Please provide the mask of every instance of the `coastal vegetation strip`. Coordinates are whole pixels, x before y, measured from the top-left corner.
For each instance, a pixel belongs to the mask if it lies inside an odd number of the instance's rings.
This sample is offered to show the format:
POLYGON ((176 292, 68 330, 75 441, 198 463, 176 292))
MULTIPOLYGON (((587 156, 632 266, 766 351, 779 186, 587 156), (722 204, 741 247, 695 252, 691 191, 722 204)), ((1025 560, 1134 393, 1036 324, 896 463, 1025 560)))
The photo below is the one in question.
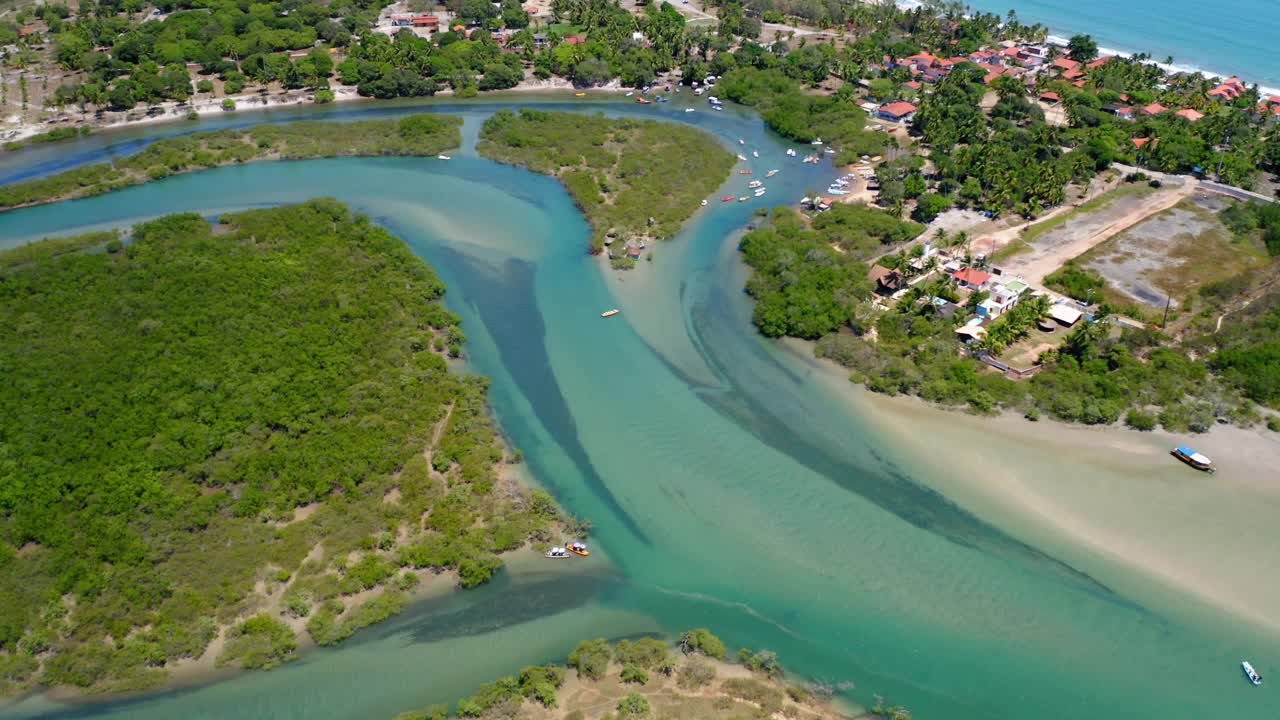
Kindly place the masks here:
POLYGON ((517 111, 501 110, 484 122, 477 149, 484 156, 558 178, 565 185, 592 226, 591 250, 597 252, 616 241, 627 244, 671 237, 711 193, 726 179, 736 160, 711 134, 682 124, 526 109, 517 111))
POLYGON ((352 122, 306 121, 202 132, 157 141, 138 153, 111 161, 86 166, 43 177, 0 187, 0 210, 98 194, 186 172, 251 161, 349 156, 432 156, 459 145, 461 119, 455 116, 435 114, 421 114, 398 119, 356 121, 352 122))
MULTIPOLYGON (((704 628, 684 632, 674 646, 654 636, 623 640, 613 644, 602 637, 577 643, 565 663, 524 667, 520 672, 483 685, 471 696, 460 700, 452 707, 441 705, 398 714, 393 720, 444 720, 448 718, 568 718, 574 720, 599 717, 623 719, 647 717, 710 720, 750 717, 784 717, 796 720, 837 720, 844 717, 830 702, 831 687, 788 681, 773 651, 740 649, 735 663, 727 660, 724 642, 704 628)), ((909 720, 911 713, 901 706, 885 706, 882 700, 864 716, 909 720)))
POLYGON ((225 636, 220 663, 265 668, 293 658, 303 625, 318 644, 330 644, 399 611, 409 590, 424 576, 452 570, 461 586, 481 585, 503 564, 500 555, 533 539, 551 542, 562 518, 548 494, 521 489, 501 470, 507 458, 486 408, 486 379, 452 372, 445 358, 461 353, 459 319, 442 305, 443 283, 399 240, 332 199, 233 214, 212 226, 194 213, 169 216, 134 227, 131 243, 107 252, 68 252, 0 272, 0 366, 6 379, 0 392, 0 686, 6 695, 36 684, 116 692, 155 685, 172 666, 201 657, 216 637, 225 636))
POLYGON ((110 251, 117 251, 122 247, 118 232, 110 230, 93 232, 74 236, 51 238, 6 249, 0 251, 0 270, 12 268, 54 258, 60 255, 96 247, 103 247, 110 251))
MULTIPOLYGON (((1044 414, 1064 421, 1111 425, 1123 418, 1129 426, 1145 431, 1160 425, 1171 431, 1207 432, 1218 420, 1247 426, 1274 416, 1258 408, 1280 409, 1280 293, 1270 286, 1276 263, 1254 268, 1232 282, 1215 282, 1197 293, 1204 307, 1177 337, 1154 327, 1107 323, 1105 305, 1092 320, 1080 320, 1073 329, 1045 335, 1039 323, 1049 318, 1050 302, 1030 294, 987 323, 976 341, 963 345, 956 332, 991 293, 961 287, 951 275, 941 271, 937 257, 882 257, 880 271, 872 274, 865 262, 875 251, 870 243, 860 250, 843 239, 853 232, 880 225, 879 236, 890 239, 889 226, 870 209, 842 210, 837 206, 807 226, 791 209, 777 209, 770 223, 747 234, 741 242, 742 257, 754 270, 746 288, 756 298, 755 323, 765 335, 818 339, 815 352, 852 370, 851 379, 881 394, 913 394, 932 402, 982 413, 1015 410, 1034 420, 1044 414), (1016 355, 1014 348, 1025 348, 1025 367, 1040 366, 1031 378, 1017 381, 979 361, 984 355, 1008 366, 1016 355), (1211 319, 1253 297, 1217 331, 1211 319), (876 296, 885 288, 882 280, 892 283, 893 300, 876 296), (818 222, 836 212, 850 216, 840 222, 818 222)), ((1073 272, 1060 275, 1054 281, 1075 286, 1090 283, 1073 272)))

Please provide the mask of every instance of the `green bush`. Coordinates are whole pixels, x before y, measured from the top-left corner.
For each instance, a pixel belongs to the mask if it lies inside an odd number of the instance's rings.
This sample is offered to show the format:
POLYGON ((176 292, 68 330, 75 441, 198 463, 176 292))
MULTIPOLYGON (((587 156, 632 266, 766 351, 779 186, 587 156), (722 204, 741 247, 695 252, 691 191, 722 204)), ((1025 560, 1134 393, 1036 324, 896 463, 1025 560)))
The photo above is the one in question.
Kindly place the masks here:
POLYGON ((639 693, 633 692, 621 699, 616 708, 622 717, 639 717, 649 714, 651 708, 648 699, 639 693))
POLYGON ((712 664, 699 658, 694 657, 687 660, 677 671, 677 683, 680 688, 687 690, 699 689, 710 684, 716 678, 716 670, 712 664))
POLYGON ((216 661, 219 666, 235 663, 247 669, 269 669, 293 659, 298 644, 293 630, 282 622, 264 614, 260 614, 237 624, 229 630, 225 648, 216 661))
POLYGON ((1133 408, 1126 413, 1125 420, 1125 424, 1130 428, 1141 431, 1149 431, 1154 430, 1157 425, 1157 417, 1150 413, 1133 408))
POLYGON ((607 672, 612 656, 612 652, 607 640, 602 638, 580 642, 568 656, 568 666, 578 671, 579 675, 592 680, 601 680, 607 672))
POLYGON ((681 650, 687 654, 697 652, 715 659, 723 659, 726 651, 724 644, 720 639, 705 628, 700 628, 682 633, 679 644, 681 650))
POLYGON ((630 683, 644 685, 649 681, 649 674, 642 668, 632 664, 628 664, 623 667, 620 676, 622 683, 630 683))

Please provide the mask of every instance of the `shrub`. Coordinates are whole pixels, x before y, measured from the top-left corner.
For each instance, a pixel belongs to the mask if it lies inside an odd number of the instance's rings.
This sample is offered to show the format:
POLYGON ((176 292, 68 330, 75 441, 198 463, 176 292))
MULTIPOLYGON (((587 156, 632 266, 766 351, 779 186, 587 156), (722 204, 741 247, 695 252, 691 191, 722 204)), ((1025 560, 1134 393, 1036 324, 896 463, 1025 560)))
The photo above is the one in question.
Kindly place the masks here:
POLYGON ((620 678, 625 683, 631 683, 643 685, 649 681, 649 675, 644 669, 633 664, 628 664, 623 667, 620 678))
POLYGON ((1130 428, 1141 431, 1153 431, 1157 424, 1157 420, 1156 416, 1150 413, 1133 408, 1128 411, 1125 417, 1125 424, 1130 428))
POLYGON ((333 91, 329 89, 317 89, 314 94, 314 102, 317 104, 326 104, 334 102, 335 98, 335 95, 333 91))
POLYGON ((216 662, 220 666, 236 662, 247 669, 269 669, 293 659, 297 644, 294 632, 283 622, 261 613, 238 624, 229 631, 226 647, 216 662))
POLYGON ((237 106, 235 100, 230 98, 226 98, 222 101, 221 106, 222 110, 227 111, 232 111, 236 110, 237 106))
POLYGON ((651 670, 655 669, 666 659, 668 652, 666 643, 656 638, 642 638, 637 640, 623 640, 618 643, 615 650, 615 658, 618 663, 626 665, 634 665, 641 668, 651 670))
POLYGON ((599 638, 580 642, 569 655, 568 662, 569 667, 575 668, 580 676, 595 680, 603 678, 607 671, 612 655, 610 646, 605 638, 599 638))
POLYGON ((715 668, 707 661, 696 658, 690 658, 679 670, 677 676, 677 684, 681 689, 692 690, 707 686, 716 678, 715 668))
POLYGON ((720 639, 705 628, 700 628, 682 633, 680 640, 680 647, 687 654, 695 652, 699 652, 709 657, 717 659, 723 659, 725 655, 725 646, 720 639))
POLYGON ((775 677, 782 674, 783 670, 778 661, 776 653, 768 650, 762 650, 756 653, 747 648, 742 648, 739 652, 739 659, 747 668, 754 672, 761 672, 770 677, 775 677))
POLYGON ((1277 416, 1273 416, 1267 419, 1266 425, 1269 430, 1275 432, 1280 432, 1280 417, 1277 416))
POLYGON ((637 717, 649 714, 651 708, 648 699, 639 693, 633 692, 624 697, 617 705, 617 709, 620 714, 625 717, 637 717))

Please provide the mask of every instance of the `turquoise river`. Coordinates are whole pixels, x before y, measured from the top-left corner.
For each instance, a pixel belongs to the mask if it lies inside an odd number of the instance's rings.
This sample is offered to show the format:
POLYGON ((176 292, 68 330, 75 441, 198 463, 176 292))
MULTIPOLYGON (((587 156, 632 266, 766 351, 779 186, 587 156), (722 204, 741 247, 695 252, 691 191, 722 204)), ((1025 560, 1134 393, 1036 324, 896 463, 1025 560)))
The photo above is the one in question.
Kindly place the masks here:
POLYGON ((1275 485, 1219 472, 1218 486, 1168 460, 1161 437, 1132 440, 1053 426, 989 421, 866 396, 796 347, 766 341, 753 332, 735 240, 761 202, 710 204, 638 270, 616 277, 584 252, 588 226, 556 181, 477 158, 473 145, 481 120, 502 104, 538 102, 550 107, 648 115, 701 126, 732 146, 759 150, 756 173, 780 167, 766 198, 785 204, 830 181, 834 168, 800 164, 752 113, 741 111, 683 113, 680 102, 642 108, 617 101, 548 96, 449 104, 364 104, 251 113, 109 133, 0 157, 0 182, 36 175, 136 149, 154 138, 204 128, 314 116, 345 119, 437 110, 465 115, 464 146, 449 163, 436 159, 348 159, 250 164, 187 175, 88 199, 0 214, 0 246, 179 211, 219 212, 334 195, 388 227, 439 271, 468 334, 469 368, 492 378, 492 405, 504 431, 525 454, 527 471, 573 512, 594 519, 593 558, 564 564, 518 556, 496 582, 476 591, 432 597, 335 649, 313 652, 275 671, 221 676, 136 698, 73 705, 38 695, 0 706, 2 718, 126 718, 140 720, 374 719, 467 694, 480 683, 532 662, 561 659, 578 639, 710 627, 731 645, 773 648, 795 674, 841 684, 851 701, 867 704, 877 693, 927 719, 1032 718, 1280 718, 1280 695, 1243 682, 1240 658, 1280 678, 1277 582, 1280 494, 1275 485), (614 306, 624 313, 604 321, 599 312, 614 306))

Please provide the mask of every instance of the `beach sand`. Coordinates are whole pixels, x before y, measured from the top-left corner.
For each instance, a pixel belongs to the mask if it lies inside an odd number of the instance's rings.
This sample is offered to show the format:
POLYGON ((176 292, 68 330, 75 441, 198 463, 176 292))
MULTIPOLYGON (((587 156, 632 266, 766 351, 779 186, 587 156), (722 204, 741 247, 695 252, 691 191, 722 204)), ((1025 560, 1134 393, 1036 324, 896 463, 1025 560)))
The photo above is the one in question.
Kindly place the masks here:
POLYGON ((1273 469, 1280 456, 1280 433, 1220 426, 1199 437, 1158 432, 1142 433, 1117 427, 1093 428, 1050 421, 1031 422, 1011 413, 990 418, 936 408, 916 398, 878 396, 848 381, 845 369, 812 358, 810 344, 790 343, 797 355, 809 355, 816 381, 826 383, 859 413, 872 417, 883 444, 895 461, 977 516, 1089 574, 1109 586, 1156 605, 1173 597, 1154 588, 1152 583, 1189 594, 1208 605, 1280 634, 1280 618, 1274 614, 1274 598, 1280 595, 1280 574, 1265 570, 1268 558, 1280 557, 1280 474, 1273 469), (1202 474, 1169 456, 1171 446, 1186 442, 1213 458, 1220 469, 1215 475, 1202 474))

